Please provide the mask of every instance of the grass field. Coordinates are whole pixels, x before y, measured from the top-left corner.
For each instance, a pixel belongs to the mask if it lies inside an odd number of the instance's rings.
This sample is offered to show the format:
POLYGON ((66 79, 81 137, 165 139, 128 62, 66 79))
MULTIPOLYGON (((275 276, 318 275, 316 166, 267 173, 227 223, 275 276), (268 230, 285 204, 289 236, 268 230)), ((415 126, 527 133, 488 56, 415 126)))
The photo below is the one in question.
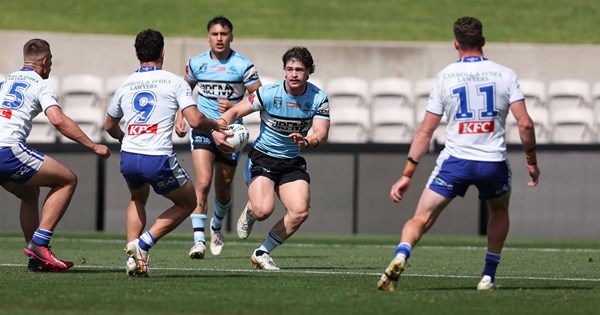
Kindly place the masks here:
POLYGON ((476 292, 475 287, 482 269, 485 252, 485 239, 472 237, 426 237, 414 251, 407 270, 401 278, 396 292, 381 292, 376 290, 376 282, 391 258, 397 240, 395 236, 314 236, 298 234, 273 253, 273 258, 282 269, 278 272, 256 271, 251 269, 248 259, 251 252, 262 240, 262 235, 252 237, 246 241, 240 241, 233 235, 226 235, 226 246, 221 257, 208 256, 205 260, 191 260, 186 256, 190 245, 189 235, 168 235, 151 250, 151 278, 128 278, 124 272, 123 235, 92 233, 60 233, 53 239, 54 251, 59 257, 76 261, 76 266, 67 272, 44 274, 26 272, 26 258, 22 253, 23 241, 18 233, 1 232, 0 237, 0 314, 330 314, 597 314, 600 289, 600 243, 596 241, 509 240, 497 276, 498 291, 492 292, 476 292))
POLYGON ((550 1, 534 0, 429 0, 425 1, 403 0, 383 0, 375 1, 353 0, 313 0, 291 1, 269 0, 217 0, 209 1, 187 0, 102 0, 92 1, 70 0, 29 0, 25 1, 2 1, 2 13, 0 17, 0 29, 112 34, 137 34, 140 30, 150 27, 160 30, 167 36, 205 36, 205 25, 211 17, 221 14, 228 16, 234 22, 236 38, 370 40, 399 41, 452 41, 451 25, 459 17, 467 15, 477 16, 483 21, 487 38, 495 42, 568 43, 600 43, 599 1, 581 0, 554 0, 550 1))

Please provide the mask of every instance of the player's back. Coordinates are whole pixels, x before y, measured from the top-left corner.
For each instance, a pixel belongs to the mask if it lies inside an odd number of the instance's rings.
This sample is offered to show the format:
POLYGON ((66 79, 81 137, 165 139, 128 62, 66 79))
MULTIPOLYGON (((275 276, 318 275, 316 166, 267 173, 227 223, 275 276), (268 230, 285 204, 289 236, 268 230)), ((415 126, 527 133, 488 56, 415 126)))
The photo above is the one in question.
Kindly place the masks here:
POLYGON ((44 81, 32 68, 24 68, 19 71, 7 75, 0 86, 0 130, 0 146, 11 146, 26 140, 32 128, 32 120, 41 112, 51 106, 57 105, 57 93, 49 86, 44 81))
POLYGON ((152 67, 144 67, 131 75, 117 90, 108 111, 109 116, 123 119, 125 124, 125 134, 122 145, 122 150, 129 152, 152 155, 172 154, 172 137, 176 113, 179 108, 183 109, 189 106, 195 106, 189 85, 181 78, 167 71, 152 67))
POLYGON ((438 74, 430 98, 427 110, 438 115, 445 114, 448 122, 447 131, 446 149, 451 155, 465 159, 487 161, 500 161, 505 159, 506 146, 504 138, 505 134, 505 123, 510 104, 523 99, 516 75, 511 69, 481 57, 465 57, 458 62, 448 66, 438 74))

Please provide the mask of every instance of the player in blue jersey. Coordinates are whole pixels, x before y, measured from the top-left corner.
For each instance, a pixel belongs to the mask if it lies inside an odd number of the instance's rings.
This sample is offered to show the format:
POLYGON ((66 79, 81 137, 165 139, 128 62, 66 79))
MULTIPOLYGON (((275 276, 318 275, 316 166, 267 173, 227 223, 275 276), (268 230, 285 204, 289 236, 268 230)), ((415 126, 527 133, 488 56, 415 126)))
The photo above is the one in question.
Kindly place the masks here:
MULTIPOLYGON (((276 194, 287 211, 285 216, 274 225, 263 244, 253 251, 250 259, 253 266, 260 269, 279 269, 272 259, 270 253, 298 230, 301 225, 307 218, 310 205, 310 178, 304 158, 300 156, 301 150, 315 148, 326 141, 330 127, 328 98, 322 90, 307 81, 315 67, 310 52, 305 47, 293 47, 282 56, 285 80, 261 87, 244 100, 226 112, 218 119, 219 123, 225 125, 251 113, 256 111, 260 111, 261 123, 260 132, 248 156, 245 174, 248 189, 249 201, 238 221, 238 236, 243 239, 247 238, 255 221, 264 221, 273 213, 275 205, 276 194), (312 126, 313 134, 307 135, 312 126)), ((213 133, 214 141, 221 150, 227 151, 233 148, 226 142, 224 133, 213 133)))
MULTIPOLYGON (((252 62, 242 55, 230 48, 233 40, 233 25, 228 19, 222 16, 217 16, 209 21, 207 27, 210 49, 190 59, 186 67, 185 79, 192 89, 197 86, 198 96, 198 106, 201 112, 209 118, 216 119, 241 100, 246 92, 252 93, 261 86, 258 74, 252 62)), ((205 222, 207 218, 208 206, 208 196, 214 176, 215 198, 215 209, 210 225, 210 249, 212 254, 216 256, 221 254, 224 243, 222 231, 222 221, 230 210, 232 205, 231 190, 234 177, 239 158, 239 153, 225 154, 218 150, 214 144, 209 132, 193 129, 191 133, 191 147, 196 183, 197 205, 191 217, 194 234, 194 244, 188 255, 193 259, 203 259, 205 252, 205 222)), ((178 116, 177 128, 180 135, 185 134, 184 125, 178 116)))
POLYGON ((424 119, 412 142, 402 176, 391 188, 390 197, 393 202, 400 202, 407 191, 419 161, 427 151, 434 131, 440 123, 442 116, 446 115, 448 121, 446 146, 437 159, 436 165, 422 194, 413 217, 405 223, 395 255, 379 281, 378 288, 385 291, 393 291, 410 255, 413 248, 425 232, 429 229, 446 206, 457 196, 463 196, 470 185, 474 185, 479 191, 479 198, 487 201, 490 214, 488 224, 488 244, 484 270, 476 289, 484 291, 495 289, 495 275, 509 227, 509 202, 511 190, 511 169, 506 157, 505 128, 506 119, 510 110, 518 122, 519 132, 525 152, 527 168, 531 181, 527 184, 532 187, 537 185, 540 173, 537 165, 535 132, 533 123, 527 112, 516 74, 510 69, 485 58, 482 49, 485 43, 481 21, 472 17, 462 17, 454 23, 455 45, 459 55, 459 61, 449 65, 439 73, 431 92, 424 119))
POLYGON ((107 110, 105 129, 114 138, 121 142, 121 172, 127 183, 131 196, 127 211, 127 257, 126 271, 131 276, 149 276, 149 250, 159 239, 175 228, 190 215, 196 204, 195 191, 187 173, 178 162, 172 146, 172 135, 176 116, 179 110, 192 127, 208 131, 219 128, 215 121, 202 115, 195 105, 189 85, 181 78, 172 73, 161 69, 164 59, 164 39, 161 33, 155 30, 148 29, 138 34, 135 41, 136 54, 140 63, 140 68, 128 77, 116 91, 112 101, 107 110), (164 211, 147 231, 142 233, 146 223, 145 206, 149 196, 150 186, 159 194, 173 202, 172 206, 164 211), (125 131, 121 130, 119 123, 122 118, 125 123, 125 131))
POLYGON ((32 128, 32 119, 43 112, 60 133, 84 146, 100 157, 108 158, 111 151, 104 145, 95 143, 79 128, 77 124, 63 113, 57 102, 58 94, 43 81, 49 77, 52 64, 52 56, 49 43, 41 39, 32 39, 23 46, 24 64, 20 70, 6 76, 0 87, 0 173, 0 185, 21 200, 20 215, 22 228, 26 242, 24 250, 29 259, 28 269, 33 272, 62 271, 72 267, 74 263, 57 259, 48 246, 53 235, 53 231, 66 210, 74 193, 77 183, 77 177, 71 170, 52 158, 30 147, 26 142, 32 128), (51 188, 43 202, 40 220, 38 206, 41 186, 51 188))

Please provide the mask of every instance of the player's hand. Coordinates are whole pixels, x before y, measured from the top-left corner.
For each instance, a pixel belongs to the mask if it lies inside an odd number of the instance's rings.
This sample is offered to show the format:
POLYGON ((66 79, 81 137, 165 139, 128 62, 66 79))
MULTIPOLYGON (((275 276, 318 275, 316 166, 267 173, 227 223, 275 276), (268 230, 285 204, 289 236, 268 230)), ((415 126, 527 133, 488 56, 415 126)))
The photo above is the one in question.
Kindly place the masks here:
POLYGON ((539 179, 540 171, 537 165, 527 165, 527 169, 530 177, 531 177, 531 179, 528 183, 529 188, 530 187, 534 187, 537 186, 539 179))
POLYGON ((223 130, 215 130, 211 131, 211 136, 212 134, 213 141, 217 147, 221 152, 228 153, 233 152, 233 147, 230 143, 226 141, 226 138, 234 135, 232 132, 226 131, 227 129, 223 130))
POLYGON ((234 105, 228 100, 224 99, 218 99, 218 111, 221 112, 221 113, 226 111, 234 105))
POLYGON ((304 137, 299 133, 293 133, 288 136, 298 147, 302 148, 306 148, 307 146, 307 142, 305 141, 305 137, 304 137))
POLYGON ((181 119, 177 121, 176 122, 175 127, 175 131, 178 137, 183 138, 187 133, 186 124, 185 120, 181 119))
POLYGON ((408 189, 410 185, 410 178, 406 177, 407 176, 403 176, 399 179, 392 185, 390 193, 390 199, 394 202, 398 203, 402 200, 404 195, 408 189))
POLYGON ((97 155, 105 159, 110 158, 108 157, 112 154, 111 153, 109 149, 106 145, 99 144, 95 144, 92 148, 92 151, 97 155))

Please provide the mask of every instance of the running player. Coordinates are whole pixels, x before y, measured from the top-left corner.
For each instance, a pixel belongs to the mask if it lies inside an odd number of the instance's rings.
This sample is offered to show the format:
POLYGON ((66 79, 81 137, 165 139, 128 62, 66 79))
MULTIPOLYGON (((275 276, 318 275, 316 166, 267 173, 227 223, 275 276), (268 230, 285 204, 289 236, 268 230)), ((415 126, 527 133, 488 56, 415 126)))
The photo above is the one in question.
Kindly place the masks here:
POLYGON ((380 290, 393 291, 411 253, 412 249, 423 235, 433 224, 444 208, 457 196, 463 196, 470 185, 474 185, 479 191, 479 198, 486 200, 490 213, 488 225, 488 244, 484 270, 477 290, 495 290, 495 275, 509 227, 508 207, 511 190, 511 171, 506 155, 505 124, 509 109, 518 122, 520 136, 525 150, 527 169, 532 180, 527 184, 532 187, 537 185, 540 172, 537 165, 534 125, 527 112, 516 74, 510 69, 485 58, 482 49, 485 43, 481 21, 472 17, 462 17, 454 23, 454 45, 459 55, 459 61, 449 65, 439 73, 431 92, 424 119, 412 142, 402 177, 391 187, 390 198, 395 202, 400 202, 407 191, 419 161, 427 151, 433 132, 438 126, 443 115, 447 117, 447 141, 417 205, 413 218, 407 221, 403 228, 400 243, 395 251, 395 255, 377 285, 380 290))
POLYGON ((140 68, 127 79, 117 90, 107 111, 105 127, 110 136, 122 142, 121 157, 121 171, 131 192, 131 197, 127 210, 127 244, 125 249, 128 255, 126 270, 129 275, 148 276, 149 250, 162 237, 175 228, 190 215, 196 204, 194 188, 185 169, 179 164, 173 151, 172 136, 176 115, 179 109, 193 128, 201 128, 209 133, 212 128, 219 129, 218 124, 200 113, 194 103, 191 90, 184 80, 171 73, 161 69, 164 58, 164 39, 161 33, 155 30, 147 29, 138 34, 135 41, 136 56, 140 62, 140 68), (175 204, 163 212, 150 229, 142 233, 146 223, 145 205, 148 199, 150 186, 159 194, 172 201, 175 204), (123 118, 126 132, 120 129, 119 122, 123 118))
MULTIPOLYGON (((207 24, 209 50, 190 59, 186 67, 185 79, 192 89, 197 86, 198 94, 198 106, 203 114, 212 119, 216 119, 242 99, 246 91, 252 93, 261 86, 258 74, 252 62, 242 55, 231 49, 230 45, 233 40, 233 25, 228 19, 222 16, 218 16, 211 19, 207 24)), ((205 222, 207 218, 208 206, 208 196, 214 176, 215 196, 214 215, 211 220, 210 239, 210 249, 212 254, 216 256, 221 255, 224 242, 222 231, 222 222, 232 206, 231 189, 239 157, 238 153, 228 154, 220 152, 213 143, 210 133, 194 129, 191 133, 191 145, 196 184, 197 205, 191 217, 194 236, 194 244, 188 255, 193 259, 203 259, 205 252, 205 222)), ((183 125, 178 117, 178 134, 184 134, 183 125)), ((240 119, 237 123, 243 123, 240 119)))
POLYGON ((43 112, 60 133, 84 146, 100 157, 108 158, 111 151, 104 145, 95 143, 79 128, 77 124, 63 113, 57 102, 58 94, 43 81, 49 77, 52 64, 52 56, 49 43, 42 39, 31 39, 23 46, 24 64, 20 70, 6 76, 0 88, 0 166, 0 185, 21 200, 21 224, 26 243, 24 250, 29 259, 28 271, 63 271, 72 267, 74 263, 57 259, 50 249, 49 244, 56 226, 66 210, 74 193, 77 183, 77 177, 72 171, 54 159, 30 147, 26 142, 32 128, 32 119, 43 112), (40 191, 39 187, 49 187, 50 191, 44 201, 40 221, 38 208, 40 191))
MULTIPOLYGON (((274 211, 276 193, 286 210, 285 216, 274 225, 263 244, 253 251, 250 260, 255 267, 261 269, 279 269, 270 256, 271 252, 297 231, 301 225, 307 218, 310 205, 310 179, 305 160, 300 155, 301 149, 315 148, 326 141, 330 127, 328 98, 325 93, 317 87, 307 81, 315 68, 310 52, 305 47, 293 47, 282 56, 285 80, 262 87, 222 115, 218 122, 225 125, 258 110, 262 121, 260 132, 248 156, 245 175, 248 188, 249 202, 238 220, 237 228, 239 237, 243 239, 247 238, 255 221, 265 221, 274 211), (313 134, 307 135, 312 126, 313 134)), ((220 149, 226 151, 231 150, 231 146, 224 140, 225 133, 213 133, 214 141, 220 149)))

